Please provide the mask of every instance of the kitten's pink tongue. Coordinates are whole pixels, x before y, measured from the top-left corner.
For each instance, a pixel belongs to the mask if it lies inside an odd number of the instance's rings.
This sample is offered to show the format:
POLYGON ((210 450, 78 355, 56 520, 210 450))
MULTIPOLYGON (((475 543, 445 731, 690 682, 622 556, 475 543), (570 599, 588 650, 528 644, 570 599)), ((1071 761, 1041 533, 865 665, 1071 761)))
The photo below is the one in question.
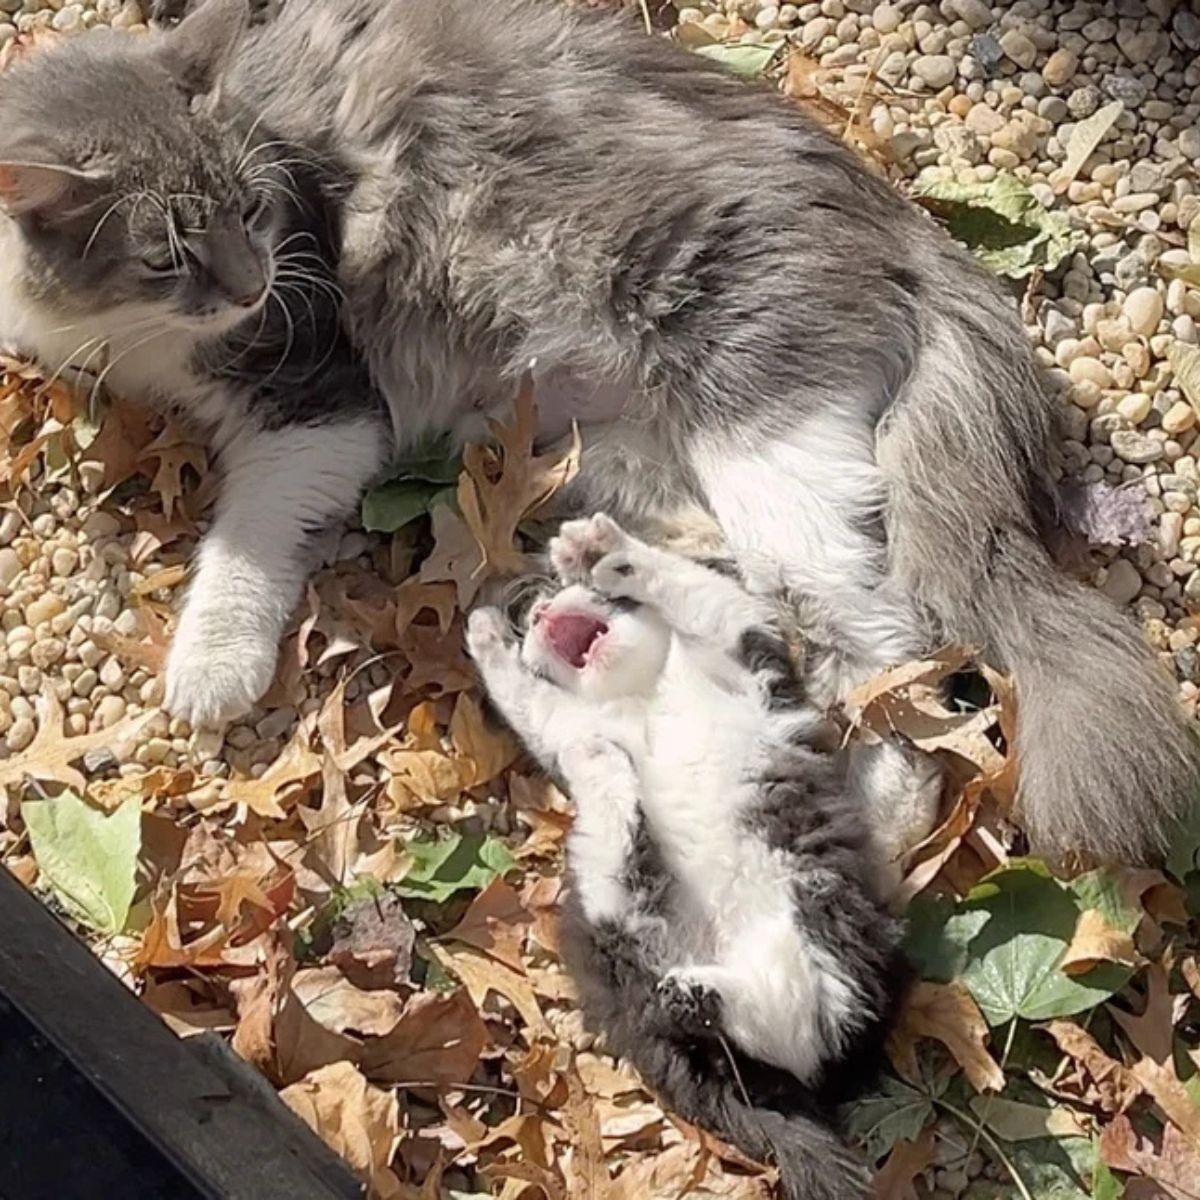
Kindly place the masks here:
POLYGON ((543 634, 552 649, 564 660, 579 669, 584 666, 587 652, 598 637, 607 632, 607 626, 601 621, 589 615, 574 613, 546 614, 542 622, 543 634))

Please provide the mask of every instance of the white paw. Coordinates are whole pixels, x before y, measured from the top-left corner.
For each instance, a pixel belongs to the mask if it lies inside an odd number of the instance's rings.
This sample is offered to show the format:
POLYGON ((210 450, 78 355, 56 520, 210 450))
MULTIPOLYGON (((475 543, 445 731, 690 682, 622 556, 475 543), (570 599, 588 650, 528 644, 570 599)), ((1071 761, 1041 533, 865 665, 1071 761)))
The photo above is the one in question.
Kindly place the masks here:
POLYGON ((279 649, 274 637, 266 637, 250 629, 239 629, 227 614, 193 613, 185 611, 168 656, 166 673, 165 706, 172 714, 185 720, 195 728, 219 728, 248 713, 272 684, 279 649))
POLYGON ((550 561, 563 583, 586 583, 598 561, 623 545, 629 538, 617 523, 605 514, 597 513, 591 517, 567 522, 562 525, 558 535, 549 543, 550 561))
POLYGON ((506 623, 498 608, 493 607, 478 607, 472 611, 468 619, 466 637, 468 650, 472 658, 478 663, 493 661, 507 650, 509 646, 506 623))

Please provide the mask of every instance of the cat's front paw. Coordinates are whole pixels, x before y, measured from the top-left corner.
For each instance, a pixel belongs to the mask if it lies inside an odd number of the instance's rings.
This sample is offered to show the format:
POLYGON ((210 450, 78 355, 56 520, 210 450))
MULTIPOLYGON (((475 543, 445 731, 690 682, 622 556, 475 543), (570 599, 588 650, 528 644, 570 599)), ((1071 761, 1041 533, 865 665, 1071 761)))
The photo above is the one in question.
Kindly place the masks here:
POLYGON ((239 626, 227 613, 185 611, 168 654, 164 705, 168 711, 196 728, 217 729, 246 714, 271 686, 279 653, 274 636, 239 626))
POLYGON ((686 970, 672 970, 662 977, 656 988, 656 998, 662 1012, 672 1026, 681 1031, 695 1035, 711 1034, 719 1028, 721 1017, 721 998, 716 989, 689 975, 686 970))
POLYGON ((486 606, 474 609, 468 618, 466 638, 468 651, 474 661, 482 667, 507 656, 511 646, 507 624, 498 608, 486 606))
POLYGON ((601 559, 622 547, 629 539, 624 530, 606 514, 598 513, 591 517, 569 521, 562 525, 557 536, 550 541, 549 552, 551 562, 562 583, 587 583, 596 565, 601 559))

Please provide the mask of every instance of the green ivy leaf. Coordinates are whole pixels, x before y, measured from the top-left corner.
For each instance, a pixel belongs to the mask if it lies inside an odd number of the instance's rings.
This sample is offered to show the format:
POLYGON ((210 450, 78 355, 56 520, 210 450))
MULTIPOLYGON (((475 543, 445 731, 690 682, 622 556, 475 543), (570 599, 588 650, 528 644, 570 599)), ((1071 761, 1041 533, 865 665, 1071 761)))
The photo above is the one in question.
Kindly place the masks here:
POLYGON ((394 532, 419 517, 429 512, 438 504, 452 501, 461 467, 461 457, 444 437, 427 440, 413 447, 407 456, 394 462, 385 474, 370 487, 363 499, 360 519, 367 530, 382 532, 394 532))
POLYGON ((132 797, 110 814, 91 805, 74 792, 65 791, 49 799, 25 800, 20 807, 42 880, 76 919, 101 934, 114 935, 124 929, 135 892, 137 859, 141 842, 141 808, 137 797, 132 797))
POLYGON ((365 530, 389 533, 395 532, 419 517, 431 512, 438 504, 452 502, 456 492, 456 488, 414 479, 388 481, 371 489, 364 497, 361 510, 361 521, 365 530))
POLYGON ((443 903, 460 891, 483 889, 497 877, 505 874, 514 867, 515 861, 503 843, 492 836, 454 834, 437 839, 413 839, 405 848, 414 861, 407 874, 393 889, 401 896, 443 903))
POLYGON ((907 912, 907 927, 904 949, 906 957, 920 978, 932 982, 947 983, 961 975, 969 960, 971 943, 991 917, 984 909, 955 913, 956 904, 952 898, 921 893, 910 905, 907 912))
POLYGON ((734 73, 745 76, 754 77, 762 74, 778 52, 778 46, 741 44, 717 44, 700 46, 693 52, 718 63, 734 73))
POLYGON ((868 1159, 875 1160, 882 1157, 901 1139, 915 1140, 934 1117, 934 1104, 929 1095, 891 1076, 883 1076, 879 1092, 864 1097, 844 1107, 843 1116, 848 1134, 864 1145, 868 1159))
POLYGON ((1067 885, 1081 911, 1095 910, 1101 913, 1110 927, 1131 934, 1136 930, 1143 914, 1139 907, 1129 902, 1122 890, 1117 875, 1107 867, 1088 872, 1074 879, 1067 885))
POLYGON ((1049 271, 1086 241, 1086 233, 1072 229, 1065 217, 1044 207, 1034 194, 1014 176, 1003 172, 987 183, 960 183, 950 180, 933 181, 917 188, 913 195, 945 222, 952 236, 966 244, 985 265, 995 272, 1012 278, 1023 278, 1039 268, 1049 271))
POLYGON ((1121 988, 1131 975, 1125 968, 1106 963, 1082 975, 1068 976, 1059 969, 1081 911, 1077 898, 1053 878, 1042 864, 1023 860, 989 876, 969 894, 964 903, 968 911, 985 911, 990 918, 969 946, 970 958, 961 976, 991 1026, 1001 1026, 1016 1017, 1039 1021, 1089 1010, 1121 988))
POLYGON ((1123 1200, 1125 1190, 1122 1181, 1115 1175, 1099 1155, 1098 1144, 1094 1144, 1094 1151, 1095 1157, 1092 1171, 1091 1200, 1123 1200))

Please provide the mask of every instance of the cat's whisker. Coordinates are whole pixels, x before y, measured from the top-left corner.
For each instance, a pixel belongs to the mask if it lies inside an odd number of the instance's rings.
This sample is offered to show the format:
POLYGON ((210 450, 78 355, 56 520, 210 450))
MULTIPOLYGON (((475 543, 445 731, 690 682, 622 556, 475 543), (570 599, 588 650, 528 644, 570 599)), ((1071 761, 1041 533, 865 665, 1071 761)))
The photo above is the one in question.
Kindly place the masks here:
POLYGON ((140 194, 135 192, 118 197, 105 211, 95 224, 82 250, 81 259, 86 259, 96 239, 99 235, 108 219, 116 212, 118 208, 136 198, 140 194))
POLYGON ((251 141, 260 126, 266 118, 266 111, 258 115, 249 127, 238 150, 235 169, 235 174, 241 174, 247 163, 247 152, 251 141))
POLYGON ((97 378, 89 394, 89 412, 97 401, 107 377, 123 359, 136 350, 144 346, 155 339, 171 332, 167 326, 153 331, 144 337, 134 341, 106 365, 97 378))
POLYGON ((264 384, 270 383, 278 374, 286 362, 294 345, 295 325, 287 306, 272 286, 268 291, 267 303, 274 299, 279 306, 287 328, 287 339, 283 350, 274 368, 264 379, 264 384))

